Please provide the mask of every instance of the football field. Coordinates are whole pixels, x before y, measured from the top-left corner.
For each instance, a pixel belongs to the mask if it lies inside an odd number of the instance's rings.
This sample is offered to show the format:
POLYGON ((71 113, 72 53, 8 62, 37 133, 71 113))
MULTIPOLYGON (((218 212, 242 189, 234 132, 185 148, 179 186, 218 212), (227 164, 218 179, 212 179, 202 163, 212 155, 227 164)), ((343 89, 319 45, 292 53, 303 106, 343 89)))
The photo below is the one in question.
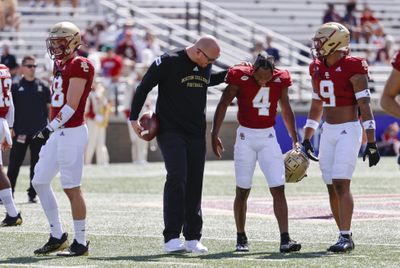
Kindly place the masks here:
MULTIPOLYGON (((28 167, 22 167, 15 196, 18 208, 22 211, 23 225, 16 227, 0 228, 0 267, 58 267, 69 266, 92 267, 399 267, 400 261, 400 171, 394 157, 381 159, 378 167, 370 168, 360 159, 352 181, 352 190, 355 201, 354 217, 352 228, 356 248, 352 253, 335 255, 326 253, 326 248, 337 240, 337 229, 330 215, 328 196, 317 165, 313 162, 309 170, 309 176, 297 184, 287 184, 286 189, 289 211, 290 236, 303 244, 299 253, 285 254, 279 253, 279 235, 277 223, 273 215, 272 200, 264 179, 258 167, 255 172, 252 191, 249 198, 246 228, 251 250, 246 253, 235 253, 236 233, 232 208, 235 190, 233 161, 211 161, 206 163, 203 196, 203 209, 204 225, 202 242, 210 249, 208 254, 196 254, 188 253, 168 255, 163 252, 163 232, 162 197, 165 172, 163 163, 151 163, 147 165, 115 164, 105 167, 89 166, 85 167, 83 183, 82 187, 86 198, 88 211, 87 224, 88 240, 90 240, 90 252, 88 257, 62 258, 52 255, 41 257, 34 256, 33 251, 47 242, 49 235, 49 227, 40 204, 28 204, 25 190, 28 184, 28 167)), ((59 204, 63 227, 70 235, 70 243, 73 238, 73 228, 68 199, 62 191, 57 176, 53 184, 59 204)), ((0 206, 2 212, 4 207, 0 206)))

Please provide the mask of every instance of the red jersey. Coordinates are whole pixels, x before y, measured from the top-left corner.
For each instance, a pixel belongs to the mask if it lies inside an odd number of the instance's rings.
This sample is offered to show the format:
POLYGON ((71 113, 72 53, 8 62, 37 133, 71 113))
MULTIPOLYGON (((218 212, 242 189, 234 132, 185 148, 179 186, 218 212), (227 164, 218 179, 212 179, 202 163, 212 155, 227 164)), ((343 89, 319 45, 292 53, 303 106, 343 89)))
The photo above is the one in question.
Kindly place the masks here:
POLYGON ((400 50, 399 50, 394 57, 392 61, 392 64, 393 68, 394 68, 399 71, 400 71, 400 50))
POLYGON ((67 94, 69 86, 69 82, 71 78, 81 78, 86 79, 85 89, 80 99, 78 107, 73 115, 64 125, 64 127, 76 127, 82 125, 84 122, 84 113, 87 97, 91 90, 94 74, 94 68, 91 62, 86 58, 78 56, 69 60, 63 65, 61 65, 59 60, 54 63, 58 67, 53 70, 54 76, 52 86, 51 116, 51 120, 55 118, 61 109, 67 101, 67 94))
POLYGON ((275 119, 277 111, 277 104, 282 94, 282 90, 292 85, 292 81, 289 72, 286 70, 274 69, 272 78, 264 87, 260 87, 253 77, 254 67, 252 66, 236 66, 229 69, 225 81, 228 84, 236 85, 240 87, 238 97, 237 95, 238 105, 238 112, 237 117, 240 124, 245 127, 257 129, 273 127, 276 123, 275 119))
POLYGON ((317 88, 317 92, 315 92, 323 102, 323 107, 335 107, 356 105, 357 103, 353 86, 350 80, 351 77, 356 74, 368 74, 368 65, 365 59, 358 57, 346 56, 341 59, 332 66, 328 67, 316 58, 311 64, 309 70, 310 74, 317 88))
POLYGON ((119 55, 115 55, 112 57, 106 57, 101 59, 101 64, 102 72, 105 77, 118 77, 120 74, 123 66, 122 59, 119 55))
POLYGON ((10 88, 11 90, 12 81, 10 72, 8 67, 2 64, 0 64, 0 117, 2 118, 6 118, 6 116, 9 110, 9 106, 11 105, 10 94, 11 96, 10 88))

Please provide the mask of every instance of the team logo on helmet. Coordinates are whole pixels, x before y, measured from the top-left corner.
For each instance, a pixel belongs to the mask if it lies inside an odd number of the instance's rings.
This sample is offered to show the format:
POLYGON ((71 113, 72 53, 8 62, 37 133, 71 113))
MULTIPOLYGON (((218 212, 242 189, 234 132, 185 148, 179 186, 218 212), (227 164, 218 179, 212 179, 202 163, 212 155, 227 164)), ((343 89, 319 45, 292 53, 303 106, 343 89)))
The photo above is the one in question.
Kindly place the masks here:
POLYGON ((81 36, 79 28, 71 22, 61 22, 54 25, 50 30, 48 38, 46 40, 47 49, 49 54, 52 59, 62 59, 68 56, 73 53, 78 49, 81 44, 81 36))
POLYGON ((339 23, 334 22, 330 22, 322 25, 316 32, 313 38, 313 55, 319 58, 328 56, 334 52, 340 50, 348 52, 349 48, 350 38, 350 33, 348 29, 343 25, 339 23))
POLYGON ((289 151, 284 155, 285 173, 286 182, 291 183, 293 183, 301 181, 301 180, 308 175, 306 173, 309 166, 310 162, 306 154, 299 149, 293 149, 289 151))

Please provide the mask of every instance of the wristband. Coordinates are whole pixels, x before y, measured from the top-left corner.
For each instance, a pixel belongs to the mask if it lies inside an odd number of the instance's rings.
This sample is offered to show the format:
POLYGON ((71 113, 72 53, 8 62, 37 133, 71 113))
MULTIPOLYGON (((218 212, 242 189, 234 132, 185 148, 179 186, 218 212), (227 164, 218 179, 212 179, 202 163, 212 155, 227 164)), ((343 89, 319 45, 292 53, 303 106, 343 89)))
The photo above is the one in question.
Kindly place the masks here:
POLYGON ((359 92, 355 93, 355 96, 357 100, 363 98, 370 98, 371 93, 369 89, 364 89, 366 90, 363 90, 359 92))
POLYGON ((53 131, 59 128, 65 124, 72 116, 75 112, 76 111, 69 106, 70 105, 65 104, 61 109, 55 118, 49 123, 50 129, 54 130, 53 131))
POLYGON ((365 130, 372 129, 376 129, 376 125, 375 120, 366 120, 368 121, 363 121, 362 123, 363 127, 365 130))
POLYGON ((308 128, 307 127, 311 128, 315 130, 318 128, 319 124, 320 123, 316 121, 311 119, 307 119, 304 128, 308 128))

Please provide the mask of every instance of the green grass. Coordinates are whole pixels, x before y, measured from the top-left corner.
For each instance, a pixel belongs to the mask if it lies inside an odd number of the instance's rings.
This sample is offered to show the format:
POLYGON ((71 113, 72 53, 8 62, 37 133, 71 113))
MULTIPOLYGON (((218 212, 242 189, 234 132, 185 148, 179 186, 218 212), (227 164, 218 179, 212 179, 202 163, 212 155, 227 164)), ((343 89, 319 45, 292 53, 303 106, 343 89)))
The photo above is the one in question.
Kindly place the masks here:
MULTIPOLYGON (((208 255, 188 254, 168 255, 163 252, 163 238, 162 195, 165 173, 163 163, 154 163, 144 166, 136 166, 129 164, 111 165, 107 167, 89 166, 85 168, 83 188, 87 202, 88 216, 88 238, 91 242, 90 247, 90 256, 66 259, 53 256, 35 257, 32 251, 48 240, 49 228, 40 204, 28 204, 25 190, 28 184, 28 168, 23 168, 17 185, 16 200, 18 207, 22 212, 24 222, 22 226, 10 228, 0 228, 0 266, 10 267, 77 266, 112 267, 291 267, 398 267, 400 262, 400 172, 394 158, 384 158, 378 167, 368 168, 366 163, 359 161, 352 183, 352 189, 355 200, 355 214, 352 228, 357 249, 350 254, 334 255, 326 253, 326 248, 337 239, 337 230, 333 220, 323 218, 330 215, 327 194, 317 165, 313 163, 309 170, 309 176, 298 184, 288 184, 286 188, 289 210, 291 236, 303 244, 302 250, 298 253, 285 255, 278 253, 279 235, 277 224, 272 212, 270 195, 264 179, 259 169, 255 172, 252 191, 249 199, 246 229, 250 242, 250 252, 242 254, 233 252, 236 236, 232 207, 235 189, 233 161, 221 161, 207 162, 205 175, 203 197, 203 211, 204 219, 203 242, 209 249, 208 255)), ((68 200, 61 190, 57 177, 53 182, 59 204, 63 227, 73 238, 73 228, 68 200)))

